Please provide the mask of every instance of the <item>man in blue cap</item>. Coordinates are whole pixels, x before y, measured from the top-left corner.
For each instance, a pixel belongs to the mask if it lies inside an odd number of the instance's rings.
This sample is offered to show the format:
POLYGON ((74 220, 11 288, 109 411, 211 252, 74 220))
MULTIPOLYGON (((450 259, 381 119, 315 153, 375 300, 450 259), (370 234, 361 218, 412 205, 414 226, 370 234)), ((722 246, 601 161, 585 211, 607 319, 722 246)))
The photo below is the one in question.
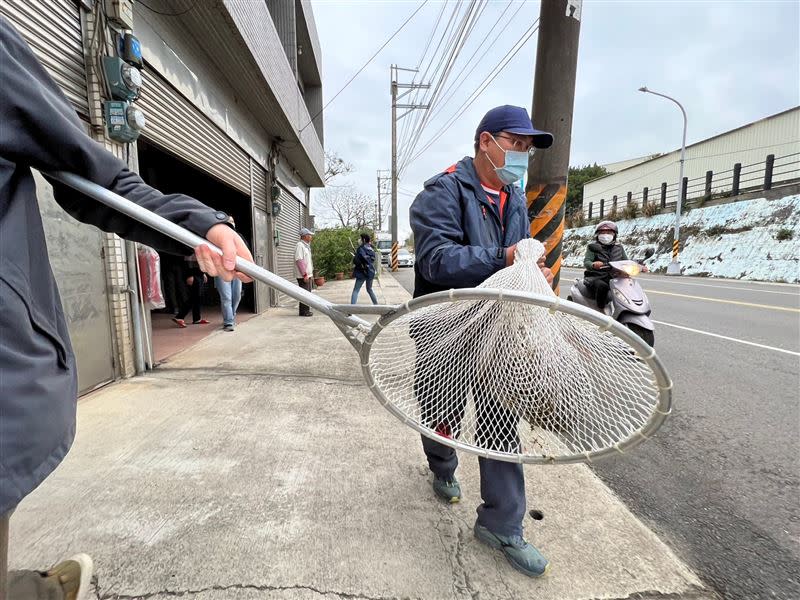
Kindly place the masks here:
MULTIPOLYGON (((517 182, 526 174, 530 156, 536 148, 549 148, 553 142, 552 134, 535 129, 525 108, 504 105, 486 112, 475 133, 474 144, 475 156, 465 158, 425 182, 424 189, 413 202, 410 211, 410 221, 414 236, 416 253, 414 297, 452 288, 474 287, 499 270, 513 263, 517 241, 529 237, 529 222, 525 198, 517 182)), ((522 537, 522 524, 526 507, 522 465, 480 457, 479 461, 483 502, 478 508, 474 533, 479 540, 503 552, 514 568, 532 577, 543 576, 548 566, 546 558, 522 537)), ((433 476, 433 488, 436 495, 453 504, 461 499, 461 489, 455 475, 458 460, 454 449, 423 436, 421 441, 433 476)), ((427 388, 424 398, 419 392, 417 399, 424 408, 428 395, 437 395, 437 391, 427 388)), ((541 262, 540 267, 551 283, 552 273, 541 262)), ((452 393, 452 388, 444 384, 440 393, 452 393)), ((443 429, 440 434, 448 437, 452 431, 443 429)))

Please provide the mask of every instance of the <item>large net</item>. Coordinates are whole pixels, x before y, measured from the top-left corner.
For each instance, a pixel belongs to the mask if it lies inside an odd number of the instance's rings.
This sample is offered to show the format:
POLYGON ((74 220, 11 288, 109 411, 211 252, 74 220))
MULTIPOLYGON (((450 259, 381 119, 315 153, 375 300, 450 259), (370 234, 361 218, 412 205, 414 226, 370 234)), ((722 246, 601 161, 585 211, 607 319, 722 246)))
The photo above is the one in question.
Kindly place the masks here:
POLYGON ((457 290, 441 298, 423 297, 381 319, 367 337, 362 353, 367 381, 381 401, 404 422, 439 442, 496 459, 520 462, 572 462, 589 460, 633 446, 655 431, 669 412, 671 383, 652 349, 608 317, 557 299, 536 263, 545 250, 539 241, 525 240, 517 245, 515 264, 496 273, 475 290, 457 290))

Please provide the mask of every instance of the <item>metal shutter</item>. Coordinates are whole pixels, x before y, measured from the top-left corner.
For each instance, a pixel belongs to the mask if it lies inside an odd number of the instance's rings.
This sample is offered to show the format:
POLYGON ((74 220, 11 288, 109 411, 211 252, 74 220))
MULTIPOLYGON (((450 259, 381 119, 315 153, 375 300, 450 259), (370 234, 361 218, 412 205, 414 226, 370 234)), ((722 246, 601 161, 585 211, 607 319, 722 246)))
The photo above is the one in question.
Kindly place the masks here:
MULTIPOLYGON (((277 227, 280 233, 280 243, 276 249, 277 253, 277 274, 290 281, 296 283, 294 272, 294 256, 296 245, 299 240, 299 234, 301 227, 300 217, 302 206, 298 200, 282 187, 280 201, 282 208, 277 220, 277 227)), ((296 301, 283 294, 279 294, 278 303, 283 306, 296 301)))
MULTIPOLYGON (((253 246, 253 254, 256 263, 268 270, 272 269, 271 251, 272 240, 267 213, 267 173, 265 169, 251 160, 252 180, 253 246)), ((257 280, 254 283, 256 312, 261 313, 270 306, 272 290, 265 284, 257 280)))
POLYGON ((251 192, 250 160, 248 155, 230 138, 148 65, 143 75, 142 93, 137 102, 145 113, 146 125, 142 135, 156 144, 249 196, 251 192))
POLYGON ((76 2, 72 0, 0 0, 0 13, 12 23, 31 47, 37 57, 80 114, 89 115, 88 98, 80 10, 76 2))

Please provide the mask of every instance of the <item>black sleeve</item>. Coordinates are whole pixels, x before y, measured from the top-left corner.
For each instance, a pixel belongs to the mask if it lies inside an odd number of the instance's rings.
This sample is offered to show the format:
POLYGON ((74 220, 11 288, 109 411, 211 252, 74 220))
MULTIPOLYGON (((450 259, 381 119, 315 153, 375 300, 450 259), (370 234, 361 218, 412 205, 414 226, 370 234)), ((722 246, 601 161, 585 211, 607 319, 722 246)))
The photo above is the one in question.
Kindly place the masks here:
MULTIPOLYGON (((179 194, 164 195, 146 184, 121 161, 87 135, 74 109, 19 34, 5 17, 0 16, 0 156, 18 165, 26 165, 44 172, 59 170, 74 173, 115 192, 203 237, 212 226, 227 221, 227 214, 212 209, 192 198, 179 194)), ((169 251, 185 253, 184 246, 93 200, 51 179, 57 202, 77 219, 118 235, 169 251)))

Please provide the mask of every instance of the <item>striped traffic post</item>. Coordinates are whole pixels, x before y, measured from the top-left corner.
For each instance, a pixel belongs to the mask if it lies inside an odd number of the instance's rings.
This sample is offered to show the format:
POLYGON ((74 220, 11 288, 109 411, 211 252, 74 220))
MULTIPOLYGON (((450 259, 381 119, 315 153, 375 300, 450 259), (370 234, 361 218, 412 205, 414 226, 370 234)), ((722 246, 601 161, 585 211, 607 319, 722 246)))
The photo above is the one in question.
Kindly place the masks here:
POLYGON ((391 252, 391 271, 397 271, 399 267, 398 260, 398 255, 399 245, 397 241, 394 241, 392 245, 391 252))

